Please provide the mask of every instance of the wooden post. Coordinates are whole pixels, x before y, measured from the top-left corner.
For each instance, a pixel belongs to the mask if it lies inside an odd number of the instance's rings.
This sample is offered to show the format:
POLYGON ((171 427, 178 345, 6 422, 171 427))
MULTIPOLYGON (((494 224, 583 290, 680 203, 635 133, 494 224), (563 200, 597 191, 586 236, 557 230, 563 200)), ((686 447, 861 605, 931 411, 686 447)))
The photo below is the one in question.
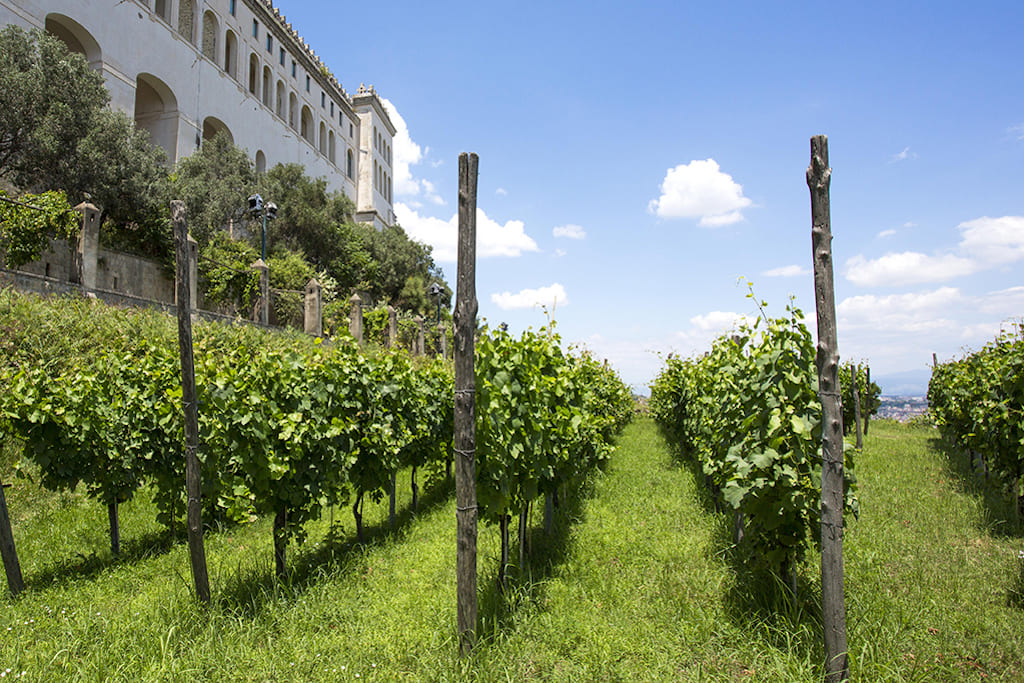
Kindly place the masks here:
POLYGON ((871 383, 870 366, 866 365, 866 380, 867 402, 866 409, 864 413, 863 424, 863 433, 865 437, 868 435, 868 431, 873 402, 873 393, 871 389, 871 383))
POLYGON ((16 551, 10 519, 8 512, 5 495, 3 490, 4 485, 0 482, 0 553, 4 565, 8 586, 12 595, 16 596, 24 590, 24 583, 20 566, 16 551))
POLYGON ((109 531, 112 555, 116 557, 120 555, 120 540, 119 525, 118 506, 117 502, 108 504, 108 515, 109 531))
POLYGON ((201 515, 201 470, 197 455, 198 445, 198 413, 192 340, 188 242, 185 205, 182 200, 171 201, 171 213, 176 245, 176 263, 178 272, 177 291, 177 310, 183 398, 186 470, 187 516, 187 531, 191 568, 198 598, 205 604, 210 603, 210 590, 203 538, 203 531, 201 515))
POLYGON ((82 214, 82 225, 78 247, 79 281, 84 291, 88 292, 95 289, 97 285, 98 269, 99 234, 100 226, 100 211, 94 204, 83 202, 74 208, 82 214))
POLYGON ((819 393, 822 406, 822 433, 823 461, 821 491, 822 599, 826 682, 837 683, 850 679, 846 633, 842 545, 843 540, 844 474, 843 431, 840 389, 838 375, 839 365, 831 242, 830 201, 830 175, 827 136, 817 135, 811 138, 811 161, 806 173, 806 179, 811 195, 812 221, 812 244, 818 340, 816 359, 819 381, 819 393))
POLYGON ((476 211, 478 155, 462 153, 459 158, 459 231, 457 277, 457 299, 454 316, 455 328, 454 365, 455 369, 454 426, 453 450, 455 454, 457 537, 457 626, 461 656, 469 656, 475 643, 477 615, 477 537, 478 511, 475 481, 475 389, 474 362, 476 321, 478 307, 475 284, 476 228, 476 211))
POLYGON ((851 365, 852 389, 852 393, 854 404, 854 416, 856 439, 856 447, 859 451, 863 449, 863 440, 861 422, 861 406, 860 395, 858 386, 859 372, 859 365, 851 365))

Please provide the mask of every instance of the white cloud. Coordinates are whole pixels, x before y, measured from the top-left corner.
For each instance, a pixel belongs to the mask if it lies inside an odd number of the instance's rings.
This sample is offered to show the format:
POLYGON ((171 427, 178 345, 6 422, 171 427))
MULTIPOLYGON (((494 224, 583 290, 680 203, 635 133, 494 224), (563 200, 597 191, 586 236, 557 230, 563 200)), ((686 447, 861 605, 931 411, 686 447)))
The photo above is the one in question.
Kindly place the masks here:
POLYGON ((847 280, 862 286, 896 286, 943 281, 1024 260, 1024 216, 1008 216, 992 218, 986 216, 959 224, 961 240, 953 252, 930 255, 918 252, 888 253, 876 259, 869 260, 858 254, 847 261, 845 269, 847 280))
POLYGON ((1010 127, 1007 131, 1018 141, 1024 140, 1024 122, 1022 124, 1010 127))
POLYGON ((395 196, 414 197, 421 194, 432 203, 443 205, 445 201, 436 191, 433 184, 428 181, 415 178, 412 173, 411 167, 421 163, 425 157, 423 149, 412 140, 406 122, 391 102, 383 97, 382 102, 397 132, 393 138, 392 154, 394 177, 394 192, 395 196))
POLYGON ((812 269, 802 267, 798 265, 789 265, 787 266, 779 267, 762 272, 762 275, 769 277, 794 277, 812 274, 812 269))
POLYGON ((972 260, 951 254, 931 256, 917 252, 888 253, 878 259, 868 260, 861 255, 854 256, 846 262, 846 276, 849 281, 861 286, 896 286, 944 281, 954 277, 972 274, 978 269, 972 260))
POLYGON ((962 223, 958 226, 962 233, 960 249, 986 266, 994 266, 1003 265, 1024 259, 1024 216, 1005 216, 998 218, 983 217, 962 223))
POLYGON ((562 237, 577 240, 583 240, 586 236, 586 232, 581 226, 573 224, 569 224, 561 226, 556 226, 553 230, 553 236, 557 238, 562 237))
POLYGON ((879 238, 885 238, 896 235, 896 230, 892 229, 887 229, 889 230, 884 230, 878 233, 876 237, 879 238))
POLYGON ((912 221, 908 221, 904 223, 902 227, 907 228, 912 228, 917 226, 918 225, 914 222, 912 221))
POLYGON ((717 227, 734 223, 744 220, 741 211, 752 204, 751 200, 743 196, 742 186, 734 181, 730 175, 722 172, 717 162, 710 158, 705 160, 696 160, 669 169, 661 185, 661 196, 649 203, 649 211, 663 218, 700 218, 699 225, 707 227, 717 227))
MULTIPOLYGON (((394 205, 396 217, 411 238, 433 247, 433 257, 438 262, 457 262, 458 222, 457 213, 447 220, 421 215, 412 207, 399 202, 394 205)), ((523 221, 510 220, 502 224, 490 218, 478 206, 477 211, 477 258, 502 257, 517 257, 526 252, 540 251, 537 244, 525 231, 523 221)))
POLYGON ((950 331, 957 326, 952 320, 942 316, 965 303, 965 298, 958 288, 944 287, 924 292, 881 296, 863 295, 847 298, 837 305, 838 329, 873 329, 888 332, 898 331, 907 332, 918 332, 943 330, 950 331))
POLYGON ((917 153, 911 151, 909 146, 906 147, 900 152, 892 156, 889 163, 894 163, 905 160, 910 159, 914 159, 918 158, 917 153))
POLYGON ((569 304, 569 299, 563 286, 558 283, 536 289, 525 289, 516 294, 506 292, 491 295, 491 301, 503 310, 522 309, 547 306, 553 309, 559 306, 565 306, 569 304))
POLYGON ((567 251, 563 249, 556 249, 554 253, 556 257, 563 257, 567 255, 567 251))
POLYGON ((508 194, 507 190, 506 189, 502 187, 498 187, 496 190, 496 194, 500 196, 507 196, 508 194))

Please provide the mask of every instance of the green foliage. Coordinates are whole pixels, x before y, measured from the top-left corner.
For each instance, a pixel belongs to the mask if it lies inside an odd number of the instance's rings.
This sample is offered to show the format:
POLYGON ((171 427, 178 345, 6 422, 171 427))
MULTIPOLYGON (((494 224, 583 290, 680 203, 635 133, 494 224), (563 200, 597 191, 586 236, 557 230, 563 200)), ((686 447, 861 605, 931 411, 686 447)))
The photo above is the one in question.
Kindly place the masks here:
POLYGON ((941 430, 958 445, 982 457, 990 472, 994 474, 1005 490, 1017 499, 1018 519, 1024 512, 1024 325, 1017 323, 1013 330, 1003 334, 980 350, 958 359, 946 362, 933 369, 928 390, 929 408, 941 430))
POLYGON ((101 75, 91 68, 83 56, 69 52, 62 41, 39 30, 27 31, 9 24, 0 31, 0 175, 27 189, 65 188, 74 168, 74 151, 88 133, 96 114, 110 100, 101 75))
POLYGON ((852 433, 855 428, 855 405, 853 395, 853 386, 852 377, 856 374, 860 405, 862 420, 867 416, 876 414, 881 405, 880 397, 881 389, 873 380, 868 388, 866 372, 860 364, 853 365, 845 364, 839 367, 839 381, 842 389, 841 400, 843 416, 843 426, 844 436, 852 433), (856 373, 852 371, 856 367, 856 373))
POLYGON ((450 306, 452 291, 445 281, 442 270, 436 266, 431 255, 431 247, 410 239, 404 230, 398 224, 381 230, 365 225, 358 226, 372 259, 365 270, 360 288, 369 292, 374 300, 389 302, 396 307, 429 317, 435 312, 436 302, 428 293, 430 285, 436 282, 442 286, 441 304, 444 311, 450 306))
POLYGON ((37 195, 29 194, 22 195, 16 202, 4 201, 6 195, 0 191, 0 265, 10 268, 15 268, 38 259, 49 246, 49 240, 52 236, 67 239, 74 235, 81 223, 81 215, 70 207, 64 192, 49 191, 37 195))
POLYGON ((611 370, 596 363, 590 356, 570 357, 561 350, 558 337, 552 330, 526 331, 519 340, 500 329, 482 333, 476 347, 476 417, 477 495, 482 517, 496 523, 507 515, 520 512, 541 494, 552 493, 561 485, 579 481, 584 475, 607 460, 612 452, 610 437, 622 424, 623 402, 632 399, 611 370), (622 387, 595 391, 597 383, 622 387))
POLYGON ((204 246, 200 246, 198 269, 207 307, 219 307, 248 317, 259 297, 259 275, 251 266, 258 258, 258 253, 248 243, 232 239, 221 231, 212 236, 204 246))
POLYGON ((326 272, 344 289, 356 287, 371 258, 363 243, 359 229, 353 225, 354 205, 344 192, 328 192, 324 178, 310 179, 299 164, 277 164, 259 178, 259 191, 266 201, 272 201, 279 206, 277 218, 267 223, 267 243, 270 250, 283 249, 302 253, 315 269, 326 272))
POLYGON ((90 200, 103 211, 104 223, 101 238, 105 245, 121 250, 171 262, 173 258, 173 237, 169 222, 170 182, 166 166, 166 154, 162 148, 153 144, 147 131, 136 128, 132 119, 124 113, 103 109, 95 115, 87 135, 78 145, 73 176, 61 185, 80 195, 88 192, 90 200))
MULTIPOLYGON (((778 571, 803 559, 810 535, 819 541, 821 457, 820 452, 821 406, 818 399, 814 343, 802 321, 802 312, 790 305, 785 318, 760 318, 752 325, 741 325, 737 333, 717 338, 708 354, 692 359, 671 358, 652 386, 651 410, 671 441, 678 447, 681 456, 699 465, 722 501, 744 517, 745 532, 740 547, 748 563, 778 571)), ((853 494, 853 463, 848 452, 846 467, 846 503, 855 512, 857 502, 853 494)))
POLYGON ((186 203, 190 234, 197 240, 201 249, 233 219, 241 228, 249 224, 247 198, 256 191, 257 178, 254 165, 245 151, 235 146, 224 132, 220 132, 211 139, 205 140, 199 150, 178 162, 171 180, 173 195, 186 203))

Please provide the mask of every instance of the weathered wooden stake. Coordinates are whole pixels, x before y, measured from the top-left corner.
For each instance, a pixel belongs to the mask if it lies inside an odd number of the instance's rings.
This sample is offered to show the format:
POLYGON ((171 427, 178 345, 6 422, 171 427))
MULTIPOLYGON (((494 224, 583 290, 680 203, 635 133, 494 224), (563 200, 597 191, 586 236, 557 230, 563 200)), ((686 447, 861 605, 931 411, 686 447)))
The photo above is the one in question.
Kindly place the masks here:
POLYGON ((0 553, 4 565, 8 586, 12 595, 16 596, 24 590, 24 583, 20 566, 16 551, 11 524, 2 483, 0 483, 0 553))
POLYGON ((871 389, 871 381, 870 366, 866 365, 867 408, 864 414, 863 423, 863 431, 865 438, 868 434, 868 432, 873 401, 873 393, 871 389))
POLYGON ((859 451, 863 449, 863 440, 861 422, 861 403, 858 385, 859 373, 859 365, 851 365, 852 388, 854 405, 854 415, 856 439, 856 447, 859 451))
POLYGON ((806 173, 812 208, 812 243, 818 342, 816 361, 819 379, 819 393, 822 406, 822 443, 823 461, 821 490, 822 586, 822 613, 824 632, 826 682, 837 683, 850 679, 845 614, 843 567, 844 447, 840 388, 838 376, 839 365, 831 242, 830 205, 830 175, 827 136, 817 135, 811 138, 811 161, 806 173))
POLYGON ((120 556, 120 537, 119 528, 118 503, 110 503, 108 506, 108 512, 109 532, 111 547, 111 552, 114 557, 120 556))
POLYGON ((190 284, 188 250, 188 234, 186 222, 186 209, 183 201, 176 200, 171 202, 171 214, 176 244, 177 284, 177 310, 183 398, 187 498, 186 521, 191 568, 198 598, 205 604, 210 603, 210 590, 203 538, 203 531, 201 515, 201 470, 197 455, 198 445, 198 414, 192 339, 190 284))
POLYGON ((455 330, 454 364, 455 368, 454 425, 453 451, 455 455, 457 538, 457 626, 461 655, 468 657, 475 643, 477 616, 477 537, 478 511, 475 481, 475 388, 474 363, 476 320, 478 308, 475 283, 477 177, 478 173, 478 155, 462 153, 459 158, 459 232, 457 274, 457 299, 454 316, 455 330))
POLYGON ((278 579, 285 579, 287 570, 286 563, 287 539, 286 529, 287 521, 287 507, 281 504, 275 515, 273 526, 273 532, 275 571, 278 579))

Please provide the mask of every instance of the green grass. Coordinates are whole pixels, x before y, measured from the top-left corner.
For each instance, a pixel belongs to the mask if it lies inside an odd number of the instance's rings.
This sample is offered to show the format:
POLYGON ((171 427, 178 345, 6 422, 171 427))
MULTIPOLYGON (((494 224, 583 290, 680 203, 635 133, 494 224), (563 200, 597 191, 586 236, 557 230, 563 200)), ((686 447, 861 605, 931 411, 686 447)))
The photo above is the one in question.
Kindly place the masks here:
MULTIPOLYGON (((690 470, 674 464, 654 424, 643 418, 626 429, 608 472, 596 474, 565 507, 551 538, 544 537, 540 514, 534 513, 533 562, 514 570, 506 596, 495 590, 499 549, 497 529, 481 525, 479 554, 481 638, 470 660, 455 656, 455 503, 445 488, 427 489, 417 514, 410 513, 407 472, 400 478, 400 525, 388 531, 386 503, 365 505, 369 536, 364 546, 353 543, 351 513, 341 509, 310 528, 306 545, 289 548, 290 580, 273 581, 269 519, 206 535, 215 604, 204 610, 192 600, 186 545, 161 533, 146 495, 122 507, 122 560, 110 558, 104 508, 76 494, 52 495, 20 480, 6 492, 29 592, 0 610, 0 673, 38 681, 309 681, 328 680, 817 681, 822 671, 817 569, 813 560, 801 569, 797 598, 772 601, 764 578, 752 579, 732 567, 728 545, 729 520, 710 511, 690 470)), ((875 422, 858 462, 862 515, 848 529, 846 551, 849 638, 854 677, 864 681, 1024 680, 1024 613, 1012 593, 1020 589, 1022 536, 998 496, 973 480, 959 454, 946 452, 932 430, 875 422)))

